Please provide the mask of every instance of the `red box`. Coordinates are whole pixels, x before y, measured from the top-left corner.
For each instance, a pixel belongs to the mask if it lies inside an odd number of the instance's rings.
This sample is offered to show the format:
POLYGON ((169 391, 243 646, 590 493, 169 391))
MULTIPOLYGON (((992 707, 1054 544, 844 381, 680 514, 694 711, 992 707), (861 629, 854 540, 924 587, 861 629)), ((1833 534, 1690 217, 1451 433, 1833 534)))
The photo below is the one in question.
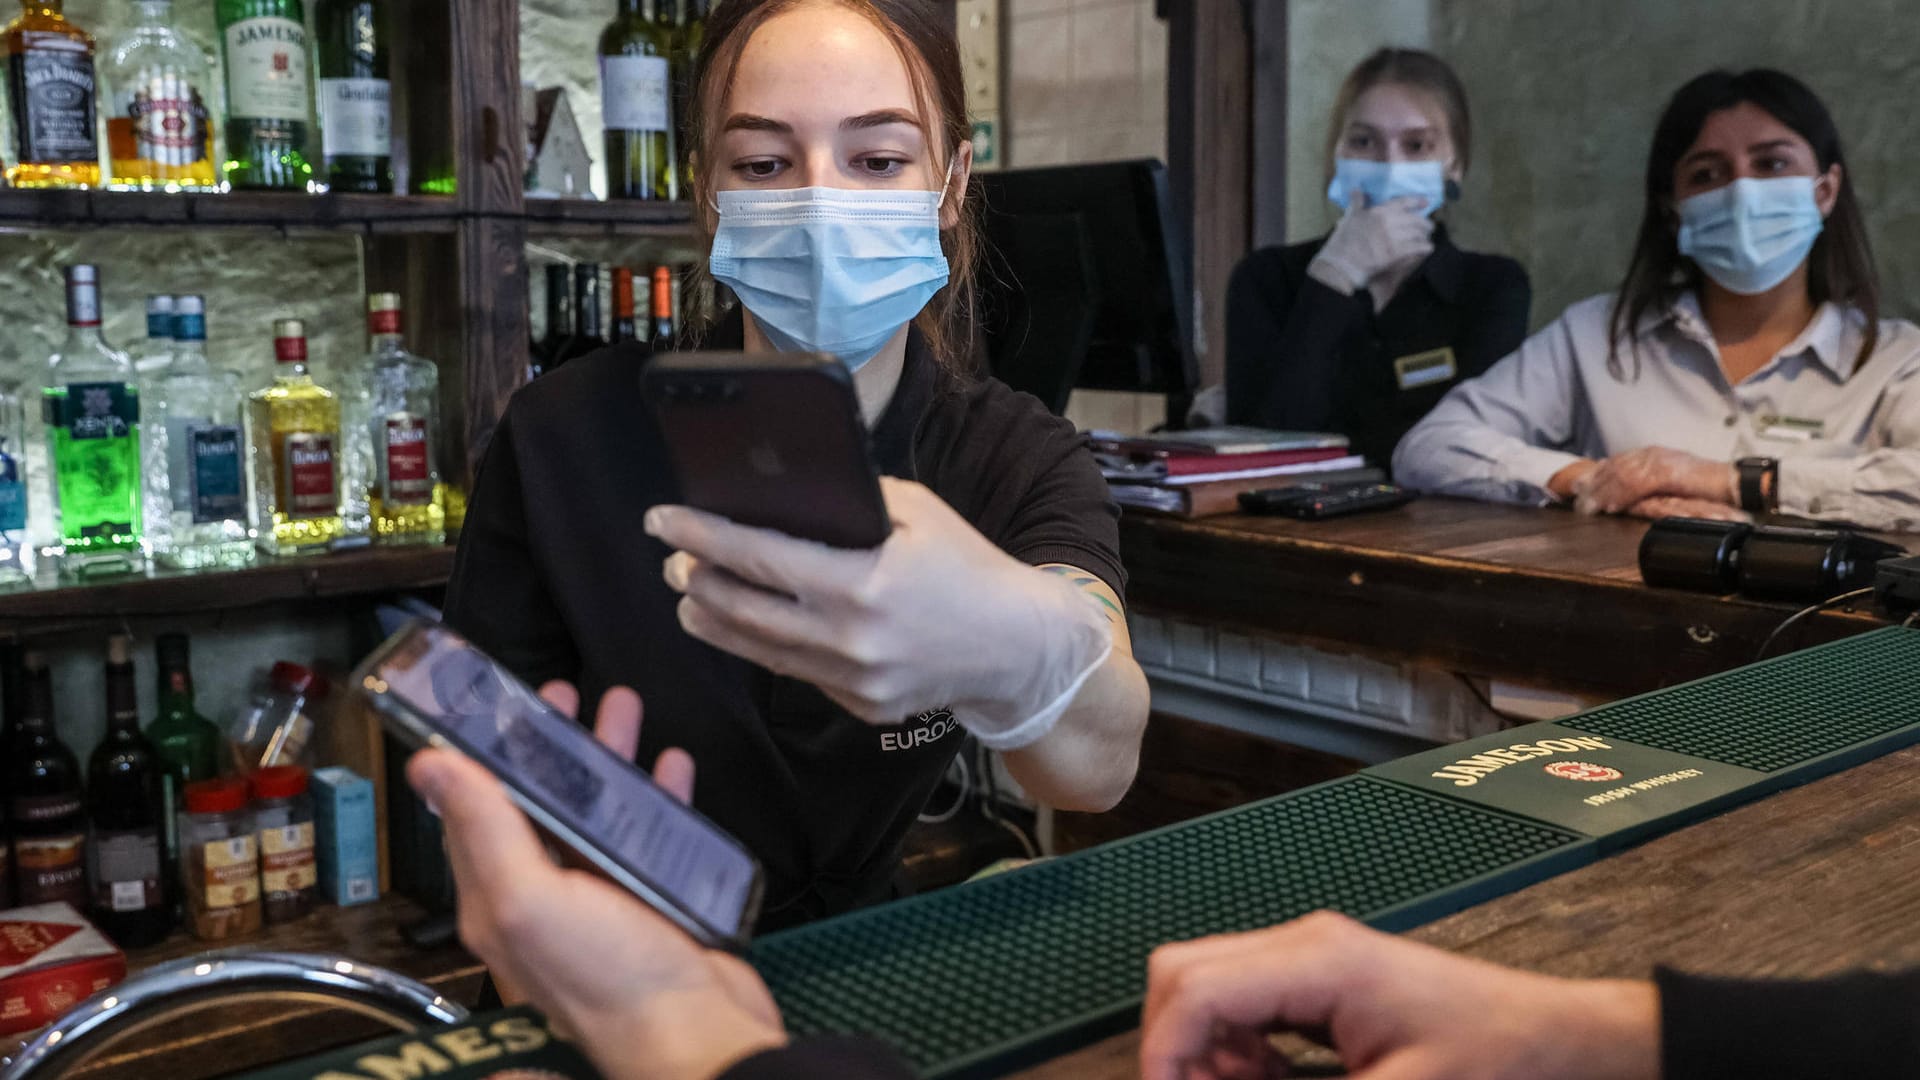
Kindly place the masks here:
POLYGON ((30 1031, 50 1023, 87 998, 123 980, 127 972, 126 956, 104 935, 66 903, 52 903, 0 912, 0 1035, 30 1031))

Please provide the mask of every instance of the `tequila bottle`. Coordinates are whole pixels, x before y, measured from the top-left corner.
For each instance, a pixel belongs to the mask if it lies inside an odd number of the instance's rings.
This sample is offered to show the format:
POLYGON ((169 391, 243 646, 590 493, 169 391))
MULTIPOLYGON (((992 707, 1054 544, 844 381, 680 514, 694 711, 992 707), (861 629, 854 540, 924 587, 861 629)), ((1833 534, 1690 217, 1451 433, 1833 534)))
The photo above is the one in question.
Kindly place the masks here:
POLYGON ((95 266, 82 264, 66 269, 69 336, 50 360, 42 392, 42 417, 48 444, 53 541, 42 554, 57 557, 64 572, 81 575, 137 569, 143 560, 142 541, 140 398, 129 359, 101 336, 98 276, 95 266))
POLYGON ((374 473, 369 498, 375 541, 390 544, 439 544, 445 541, 444 494, 436 466, 434 437, 439 433, 437 413, 438 375, 434 363, 405 350, 401 328, 401 306, 398 294, 382 293, 369 296, 370 366, 372 390, 368 442, 373 449, 374 473))
POLYGON ((340 445, 340 401, 332 391, 315 383, 308 369, 305 327, 299 319, 280 319, 274 323, 275 351, 279 369, 271 384, 249 395, 247 438, 252 451, 257 539, 260 549, 274 555, 318 554, 343 534, 338 456, 340 445))
POLYGON ((129 351, 136 373, 146 377, 164 370, 171 363, 174 344, 174 297, 165 295, 151 295, 147 298, 146 315, 146 340, 129 351))
MULTIPOLYGON (((254 543, 249 526, 240 379, 235 373, 211 366, 206 355, 204 302, 201 296, 184 296, 177 298, 175 360, 163 378, 157 380, 154 427, 159 433, 164 463, 166 528, 153 542, 156 559, 166 566, 185 569, 245 566, 254 561, 254 543)), ((163 499, 158 492, 150 492, 150 498, 163 499)))

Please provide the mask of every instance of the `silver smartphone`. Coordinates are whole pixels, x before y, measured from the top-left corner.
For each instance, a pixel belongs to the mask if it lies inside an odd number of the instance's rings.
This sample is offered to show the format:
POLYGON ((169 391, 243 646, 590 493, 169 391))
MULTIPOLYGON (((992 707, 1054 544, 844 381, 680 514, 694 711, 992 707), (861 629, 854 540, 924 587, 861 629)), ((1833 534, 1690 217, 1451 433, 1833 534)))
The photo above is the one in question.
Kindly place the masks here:
POLYGON ((352 683, 368 700, 390 732, 410 747, 449 747, 482 764, 502 781, 512 799, 549 837, 709 947, 740 951, 748 940, 760 906, 764 878, 758 862, 740 842, 596 740, 585 727, 549 706, 529 687, 458 634, 436 623, 414 620, 376 649, 355 673, 352 683))

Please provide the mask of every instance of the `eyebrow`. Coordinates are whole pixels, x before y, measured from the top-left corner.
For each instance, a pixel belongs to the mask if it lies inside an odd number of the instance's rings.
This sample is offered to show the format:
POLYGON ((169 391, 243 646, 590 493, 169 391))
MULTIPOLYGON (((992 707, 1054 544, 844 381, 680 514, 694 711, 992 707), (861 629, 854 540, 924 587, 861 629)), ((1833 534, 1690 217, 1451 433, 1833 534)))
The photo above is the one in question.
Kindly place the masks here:
MULTIPOLYGON (((1752 154, 1784 148, 1794 148, 1795 141, 1788 138, 1781 138, 1754 144, 1746 148, 1745 153, 1752 154)), ((1725 155, 1720 150, 1704 149, 1692 153, 1682 158, 1677 167, 1684 168, 1700 160, 1715 159, 1724 159, 1725 155)))
MULTIPOLYGON (((844 131, 864 130, 899 124, 920 127, 920 121, 915 113, 902 109, 882 109, 844 119, 839 126, 844 131)), ((722 127, 726 131, 759 131, 791 135, 794 130, 790 124, 773 118, 748 113, 737 113, 730 116, 722 127)))

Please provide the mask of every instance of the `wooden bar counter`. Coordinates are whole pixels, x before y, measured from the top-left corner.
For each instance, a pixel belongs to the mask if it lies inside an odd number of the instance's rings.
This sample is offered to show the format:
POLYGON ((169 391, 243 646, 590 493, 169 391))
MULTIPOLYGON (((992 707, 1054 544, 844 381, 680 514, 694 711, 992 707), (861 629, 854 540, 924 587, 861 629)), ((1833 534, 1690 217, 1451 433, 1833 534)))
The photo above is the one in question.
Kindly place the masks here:
MULTIPOLYGON (((1122 551, 1129 579, 1128 604, 1139 612, 1228 627, 1331 650, 1605 697, 1623 696, 1714 674, 1752 661, 1764 640, 1797 606, 1647 587, 1640 581, 1636 551, 1648 524, 1620 518, 1587 518, 1569 512, 1425 497, 1395 511, 1317 522, 1240 514, 1189 521, 1128 511, 1122 522, 1122 551)), ((1883 625, 1868 613, 1830 613, 1808 620, 1795 637, 1796 646, 1828 641, 1883 625)))

